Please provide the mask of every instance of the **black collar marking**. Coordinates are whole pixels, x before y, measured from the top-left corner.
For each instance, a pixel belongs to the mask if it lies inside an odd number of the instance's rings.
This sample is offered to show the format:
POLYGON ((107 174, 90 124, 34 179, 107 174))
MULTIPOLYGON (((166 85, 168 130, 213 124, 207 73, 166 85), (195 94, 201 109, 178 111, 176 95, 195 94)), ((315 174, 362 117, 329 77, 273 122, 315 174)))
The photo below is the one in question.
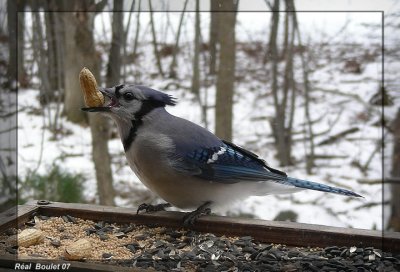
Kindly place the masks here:
POLYGON ((142 125, 143 121, 141 120, 131 120, 132 127, 131 128, 128 135, 123 141, 123 143, 124 151, 127 152, 134 140, 137 135, 138 126, 139 127, 142 125))
POLYGON ((145 100, 142 102, 142 106, 140 110, 134 115, 135 119, 131 121, 132 126, 127 137, 123 140, 124 151, 126 152, 129 149, 137 135, 137 131, 139 127, 143 124, 142 118, 154 109, 160 107, 165 107, 165 103, 159 101, 153 100, 145 100))

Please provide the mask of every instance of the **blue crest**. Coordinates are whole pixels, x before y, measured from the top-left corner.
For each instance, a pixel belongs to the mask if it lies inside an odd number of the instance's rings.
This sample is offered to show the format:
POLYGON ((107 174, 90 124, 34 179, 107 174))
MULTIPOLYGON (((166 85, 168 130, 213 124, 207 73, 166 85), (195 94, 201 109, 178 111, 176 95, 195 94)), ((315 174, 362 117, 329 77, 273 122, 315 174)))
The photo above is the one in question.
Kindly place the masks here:
POLYGON ((167 94, 160 91, 155 90, 147 87, 146 86, 136 85, 135 88, 139 89, 148 100, 164 104, 164 106, 167 105, 173 106, 176 105, 176 99, 170 95, 167 94))

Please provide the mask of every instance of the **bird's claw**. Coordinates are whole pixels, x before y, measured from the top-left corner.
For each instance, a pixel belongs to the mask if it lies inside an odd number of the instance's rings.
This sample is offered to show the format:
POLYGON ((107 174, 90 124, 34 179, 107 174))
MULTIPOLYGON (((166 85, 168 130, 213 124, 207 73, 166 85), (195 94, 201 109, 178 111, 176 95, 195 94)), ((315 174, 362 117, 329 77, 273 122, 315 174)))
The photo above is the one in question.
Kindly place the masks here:
POLYGON ((168 203, 164 203, 155 205, 145 203, 141 203, 143 204, 140 204, 137 210, 137 214, 139 214, 139 212, 144 210, 146 213, 149 212, 161 211, 165 211, 165 208, 169 207, 172 205, 168 203))
POLYGON ((211 212, 211 208, 209 208, 209 207, 211 203, 210 202, 206 202, 206 203, 202 205, 194 211, 187 213, 183 218, 183 224, 185 227, 189 227, 193 226, 196 221, 202 216, 205 215, 209 215, 211 212))

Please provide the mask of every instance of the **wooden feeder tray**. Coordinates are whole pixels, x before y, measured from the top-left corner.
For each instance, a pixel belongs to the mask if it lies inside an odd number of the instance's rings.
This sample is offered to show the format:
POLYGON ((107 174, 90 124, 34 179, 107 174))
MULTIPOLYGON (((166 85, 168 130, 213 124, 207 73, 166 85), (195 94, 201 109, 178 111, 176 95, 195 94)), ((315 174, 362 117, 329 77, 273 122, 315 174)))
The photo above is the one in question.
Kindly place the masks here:
MULTIPOLYGON (((65 217, 76 218, 98 222, 107 222, 120 225, 143 225, 151 228, 160 227, 173 231, 177 230, 185 232, 202 233, 206 235, 229 237, 236 237, 233 243, 237 243, 240 238, 257 241, 257 247, 252 255, 251 248, 245 257, 249 260, 260 257, 265 249, 260 248, 266 245, 281 245, 292 248, 298 247, 311 249, 318 248, 330 257, 329 250, 355 251, 354 248, 368 249, 384 259, 381 252, 388 252, 387 260, 392 261, 395 267, 399 268, 400 261, 394 257, 400 252, 400 233, 333 227, 308 224, 225 217, 212 215, 201 217, 190 230, 182 230, 182 220, 184 213, 166 211, 142 214, 136 214, 136 209, 83 204, 62 203, 45 201, 32 201, 15 209, 11 209, 0 214, 0 234, 5 233, 12 228, 21 228, 35 216, 49 217, 65 217)), ((17 254, 0 256, 0 263, 13 270, 16 261, 26 263, 39 261, 44 264, 70 263, 72 271, 108 271, 112 270, 125 271, 146 271, 140 267, 128 268, 122 265, 117 268, 112 268, 115 263, 106 264, 100 261, 96 262, 90 260, 84 261, 46 260, 42 259, 36 260, 21 258, 17 254)), ((295 260, 297 256, 291 259, 290 254, 282 259, 290 264, 290 260, 295 260)), ((244 245, 240 252, 245 255, 244 245)), ((193 270, 202 270, 198 267, 193 266, 193 270)))

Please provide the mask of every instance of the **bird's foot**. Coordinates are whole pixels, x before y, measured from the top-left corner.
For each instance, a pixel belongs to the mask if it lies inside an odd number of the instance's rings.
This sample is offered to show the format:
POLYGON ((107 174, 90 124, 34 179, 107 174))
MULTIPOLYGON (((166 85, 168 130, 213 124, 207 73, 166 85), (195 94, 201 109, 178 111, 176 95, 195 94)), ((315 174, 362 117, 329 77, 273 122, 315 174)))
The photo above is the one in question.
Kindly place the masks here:
POLYGON ((187 213, 183 218, 183 224, 185 227, 189 227, 194 225, 194 224, 198 219, 199 218, 204 215, 209 215, 211 212, 211 207, 210 209, 211 202, 206 202, 203 204, 194 211, 187 213))
POLYGON ((140 204, 137 210, 137 214, 139 214, 139 212, 143 210, 147 213, 147 212, 164 211, 165 211, 165 208, 171 207, 171 204, 169 203, 164 203, 155 205, 143 203, 141 204, 140 204))

